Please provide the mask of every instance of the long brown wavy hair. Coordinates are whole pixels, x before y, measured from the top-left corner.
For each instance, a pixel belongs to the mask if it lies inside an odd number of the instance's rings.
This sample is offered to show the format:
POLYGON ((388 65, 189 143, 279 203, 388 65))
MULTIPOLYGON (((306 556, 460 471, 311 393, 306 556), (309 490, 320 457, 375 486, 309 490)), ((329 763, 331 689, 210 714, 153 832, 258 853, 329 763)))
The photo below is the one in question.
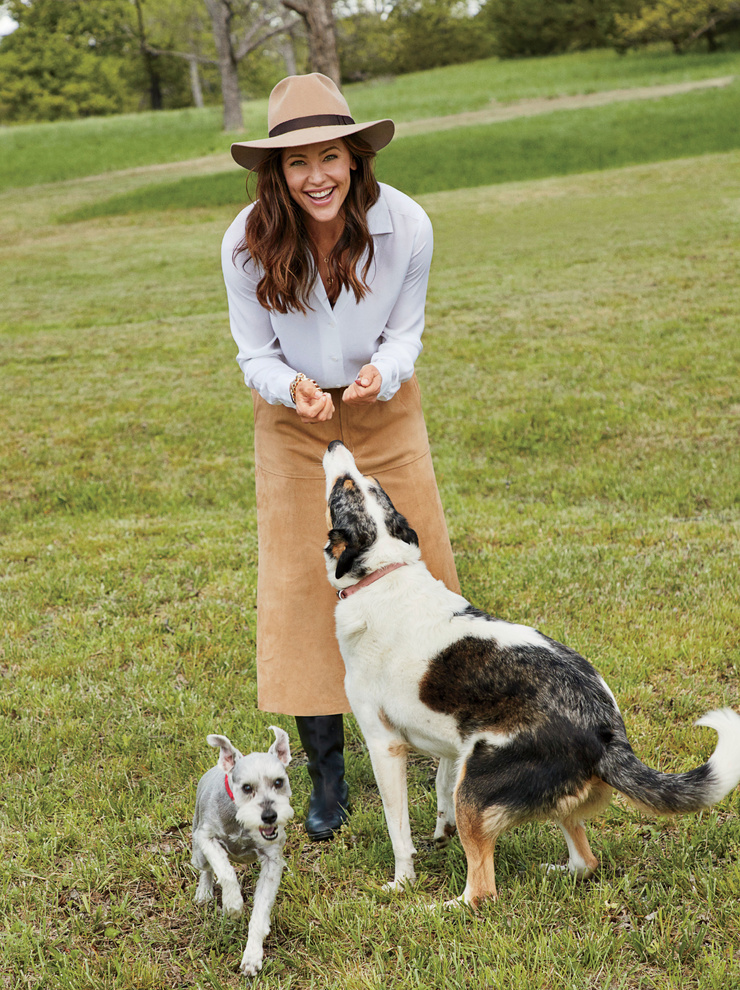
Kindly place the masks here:
MULTIPOLYGON (((284 314, 292 310, 306 313, 311 289, 317 276, 317 266, 301 209, 291 198, 282 169, 282 149, 275 149, 255 169, 257 176, 256 201, 247 218, 244 238, 234 250, 234 258, 246 251, 245 266, 251 259, 263 273, 257 288, 257 299, 264 308, 284 314)), ((375 152, 363 138, 354 135, 342 138, 356 165, 350 174, 350 187, 343 205, 344 230, 328 258, 329 272, 340 288, 352 290, 358 303, 369 290, 367 278, 374 256, 374 247, 367 223, 367 211, 379 199, 380 189, 374 174, 375 152)))

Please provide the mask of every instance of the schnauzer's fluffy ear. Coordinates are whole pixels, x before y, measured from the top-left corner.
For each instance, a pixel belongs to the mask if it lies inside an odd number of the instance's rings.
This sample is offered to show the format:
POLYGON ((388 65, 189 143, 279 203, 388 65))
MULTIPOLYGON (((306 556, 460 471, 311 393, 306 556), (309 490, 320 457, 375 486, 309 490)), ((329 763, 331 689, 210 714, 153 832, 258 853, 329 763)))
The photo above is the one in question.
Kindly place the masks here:
POLYGON ((207 741, 209 745, 220 750, 220 754, 217 766, 227 773, 232 770, 236 762, 243 755, 231 743, 227 737, 219 735, 212 734, 207 736, 207 741))
POLYGON ((276 737, 274 742, 268 751, 269 754, 275 755, 282 764, 287 767, 291 761, 291 756, 288 735, 283 729, 275 726, 270 726, 276 737))

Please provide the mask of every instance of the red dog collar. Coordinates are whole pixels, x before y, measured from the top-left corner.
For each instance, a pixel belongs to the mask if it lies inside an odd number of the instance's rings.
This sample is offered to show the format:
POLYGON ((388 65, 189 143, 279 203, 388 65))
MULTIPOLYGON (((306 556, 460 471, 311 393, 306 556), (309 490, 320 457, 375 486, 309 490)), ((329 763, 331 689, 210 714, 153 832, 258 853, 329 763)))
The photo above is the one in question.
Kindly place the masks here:
POLYGON ((225 788, 230 799, 234 802, 234 796, 229 784, 228 777, 228 773, 225 777, 225 788))
POLYGON ((361 579, 358 583, 347 588, 337 591, 337 597, 342 600, 353 594, 357 591, 373 583, 386 574, 407 564, 404 562, 398 562, 382 567, 361 579))

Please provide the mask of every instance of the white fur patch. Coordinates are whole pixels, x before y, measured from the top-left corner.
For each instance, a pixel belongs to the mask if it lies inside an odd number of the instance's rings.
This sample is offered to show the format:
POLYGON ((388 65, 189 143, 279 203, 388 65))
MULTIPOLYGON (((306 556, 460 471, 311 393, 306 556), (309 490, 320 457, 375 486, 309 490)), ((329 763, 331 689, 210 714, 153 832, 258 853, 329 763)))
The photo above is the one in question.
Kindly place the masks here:
POLYGON ((723 709, 711 711, 696 721, 695 725, 713 728, 718 733, 719 739, 714 752, 708 761, 714 778, 714 783, 708 787, 707 805, 713 804, 719 801, 740 783, 740 715, 730 708, 723 709))

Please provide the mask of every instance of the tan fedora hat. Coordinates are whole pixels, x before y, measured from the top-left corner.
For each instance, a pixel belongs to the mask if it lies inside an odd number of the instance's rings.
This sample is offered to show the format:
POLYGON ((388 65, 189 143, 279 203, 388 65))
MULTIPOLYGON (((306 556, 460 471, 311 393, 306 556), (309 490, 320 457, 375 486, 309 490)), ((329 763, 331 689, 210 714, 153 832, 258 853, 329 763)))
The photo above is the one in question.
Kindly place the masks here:
POLYGON ((395 124, 389 119, 356 124, 350 113, 348 104, 332 80, 319 72, 305 75, 289 76, 278 83, 271 92, 268 104, 268 138, 231 144, 231 153, 235 161, 244 168, 253 169, 273 149, 300 146, 360 133, 376 152, 386 146, 394 136, 395 124))

